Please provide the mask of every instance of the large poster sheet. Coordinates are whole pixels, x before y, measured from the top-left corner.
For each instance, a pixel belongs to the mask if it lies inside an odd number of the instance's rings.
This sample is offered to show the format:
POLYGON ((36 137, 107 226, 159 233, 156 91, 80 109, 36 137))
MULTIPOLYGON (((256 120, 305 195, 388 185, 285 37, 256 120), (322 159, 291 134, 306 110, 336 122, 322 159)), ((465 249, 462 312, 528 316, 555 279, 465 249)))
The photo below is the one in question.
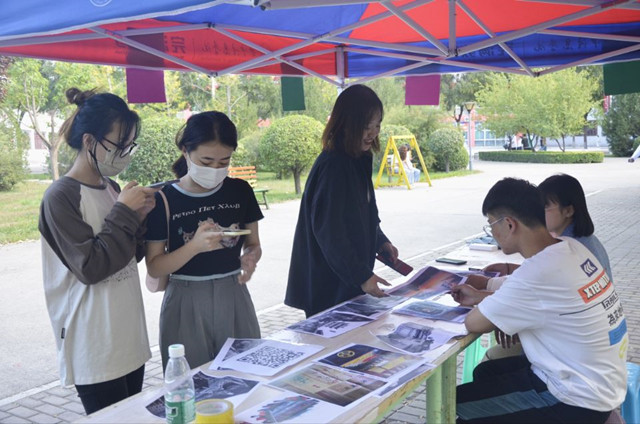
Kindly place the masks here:
POLYGON ((257 346, 265 342, 265 339, 244 339, 228 338, 214 359, 210 364, 209 369, 212 370, 224 370, 225 368, 220 367, 220 363, 248 350, 257 346))
POLYGON ((420 294, 430 296, 440 293, 448 292, 453 286, 464 283, 467 277, 461 276, 451 272, 428 266, 422 269, 407 282, 390 290, 389 294, 396 296, 412 297, 420 294))
POLYGON ((331 311, 342 313, 346 313, 373 318, 377 318, 394 307, 407 300, 407 299, 401 296, 390 296, 379 298, 366 294, 332 308, 331 311))
POLYGON ((264 342, 246 351, 237 354, 228 359, 221 361, 220 367, 240 371, 245 373, 266 376, 272 376, 288 367, 293 365, 315 354, 324 348, 323 346, 307 344, 294 344, 271 340, 264 340, 264 342))
POLYGON ((358 344, 352 344, 316 361, 324 364, 360 373, 388 381, 396 378, 423 363, 422 358, 412 355, 397 353, 366 345, 358 344))
POLYGON ((442 329, 410 322, 405 322, 389 331, 384 327, 374 333, 378 339, 390 346, 403 352, 411 354, 420 355, 435 349, 445 344, 452 338, 466 334, 466 332, 458 333, 447 331, 442 329))
MULTIPOLYGON (((470 312, 470 308, 455 306, 449 306, 445 304, 430 300, 413 300, 394 310, 393 313, 411 316, 433 320, 440 320, 460 323, 464 322, 466 315, 470 312)), ((447 298, 451 298, 448 294, 447 298)))
POLYGON ((317 363, 312 363, 304 368, 290 373, 267 384, 277 388, 312 397, 319 400, 343 407, 350 406, 385 385, 385 381, 317 363))
POLYGON ((341 407, 316 399, 302 395, 289 392, 285 392, 278 396, 236 415, 235 420, 236 423, 258 423, 262 424, 283 423, 310 424, 325 423, 331 421, 345 410, 341 407))
POLYGON ((347 313, 343 313, 332 310, 328 311, 299 322, 287 327, 288 329, 300 332, 318 335, 327 338, 338 336, 354 329, 369 323, 374 320, 368 317, 347 313))
MULTIPOLYGON (((260 382, 253 380, 245 379, 233 376, 210 376, 200 371, 193 376, 195 389, 196 402, 201 400, 210 399, 225 399, 233 403, 235 408, 251 394, 257 387, 260 382)), ((154 415, 161 418, 166 418, 165 409, 165 401, 164 396, 161 396, 146 406, 146 409, 154 415)))

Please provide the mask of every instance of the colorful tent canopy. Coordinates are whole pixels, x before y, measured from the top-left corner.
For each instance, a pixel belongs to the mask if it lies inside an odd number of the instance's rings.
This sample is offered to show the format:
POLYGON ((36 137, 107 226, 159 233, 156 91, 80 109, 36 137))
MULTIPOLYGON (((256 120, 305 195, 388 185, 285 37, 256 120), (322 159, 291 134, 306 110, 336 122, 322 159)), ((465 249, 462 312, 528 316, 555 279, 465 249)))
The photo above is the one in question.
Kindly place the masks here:
POLYGON ((536 75, 584 64, 626 61, 640 58, 640 0, 338 0, 68 0, 57 2, 46 0, 23 0, 3 3, 0 19, 0 54, 153 69, 193 70, 215 76, 233 73, 282 75, 314 75, 343 86, 347 77, 353 83, 389 75, 412 75, 489 70, 536 75))

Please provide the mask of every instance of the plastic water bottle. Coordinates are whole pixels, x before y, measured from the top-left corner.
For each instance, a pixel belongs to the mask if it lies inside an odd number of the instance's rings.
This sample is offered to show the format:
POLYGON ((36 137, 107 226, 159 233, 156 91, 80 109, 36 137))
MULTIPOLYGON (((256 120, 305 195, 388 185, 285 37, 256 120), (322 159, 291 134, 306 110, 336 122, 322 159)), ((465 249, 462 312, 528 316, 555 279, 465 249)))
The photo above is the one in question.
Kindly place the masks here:
POLYGON ((165 386, 167 390, 165 397, 165 403, 166 419, 168 424, 187 424, 195 422, 195 391, 193 379, 190 375, 190 368, 184 354, 184 346, 180 344, 169 345, 169 360, 165 372, 165 386))

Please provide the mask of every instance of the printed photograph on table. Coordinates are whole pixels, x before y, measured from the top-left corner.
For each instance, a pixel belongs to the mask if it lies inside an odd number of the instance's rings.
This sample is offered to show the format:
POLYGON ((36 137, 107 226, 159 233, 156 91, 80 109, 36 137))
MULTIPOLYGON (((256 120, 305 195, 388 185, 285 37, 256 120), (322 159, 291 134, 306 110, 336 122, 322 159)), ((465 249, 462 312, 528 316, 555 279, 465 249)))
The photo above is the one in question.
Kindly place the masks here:
POLYGON ((352 314, 333 311, 328 311, 321 314, 299 322, 287 327, 288 329, 300 332, 318 335, 327 338, 331 338, 339 335, 369 323, 374 319, 366 317, 352 314))
POLYGON ((369 295, 364 295, 350 301, 331 310, 333 311, 343 313, 349 313, 372 318, 376 318, 408 299, 400 296, 390 296, 381 298, 377 298, 369 295))
POLYGON ((422 269, 407 282, 395 288, 391 289, 388 293, 395 296, 412 297, 418 294, 427 292, 433 294, 445 292, 449 291, 454 286, 463 283, 467 278, 451 272, 428 266, 422 269))
POLYGON ((351 404, 365 397, 385 385, 384 381, 336 368, 314 363, 300 370, 293 372, 267 384, 274 387, 305 395, 343 407, 351 404))
POLYGON ((435 365, 430 363, 423 363, 416 368, 403 375, 396 380, 390 383, 385 386, 379 391, 375 392, 374 395, 380 397, 399 388, 406 383, 413 379, 434 368, 435 368, 435 365))
POLYGON ((308 344, 294 344, 265 339, 264 343, 221 362, 219 367, 231 369, 251 374, 266 376, 272 376, 285 369, 313 355, 323 349, 323 346, 308 344))
POLYGON ((464 322, 466 315, 470 312, 470 308, 463 307, 449 306, 427 300, 416 300, 401 306, 397 309, 393 310, 393 313, 403 315, 413 316, 433 320, 440 320, 460 323, 464 322))
POLYGON ((392 331, 385 334, 376 334, 377 338, 392 347, 407 353, 419 355, 437 348, 443 345, 453 338, 459 336, 466 334, 464 333, 455 333, 436 328, 408 322, 400 325, 392 331))
MULTIPOLYGON (((245 379, 233 376, 211 376, 207 375, 202 372, 199 372, 193 376, 195 389, 196 402, 207 399, 225 399, 237 406, 249 396, 257 388, 259 381, 245 379)), ((165 409, 165 400, 163 395, 146 406, 146 409, 154 415, 161 418, 166 418, 165 409)))
POLYGON ((479 270, 456 271, 454 270, 447 270, 445 271, 450 272, 463 277, 467 277, 471 275, 477 275, 484 276, 490 278, 492 278, 500 276, 500 272, 490 272, 479 270))
POLYGON ((225 368, 220 367, 220 363, 248 350, 253 348, 265 342, 265 339, 242 339, 228 338, 227 340, 211 363, 208 369, 215 370, 225 370, 225 368))
POLYGON ((235 416, 235 423, 258 423, 262 424, 283 423, 310 424, 325 423, 331 421, 338 415, 344 411, 343 408, 305 396, 286 392, 270 400, 264 402, 235 416))
POLYGON ((323 358, 318 360, 318 362, 348 370, 358 372, 386 380, 397 377, 422 363, 422 358, 412 355, 397 353, 366 345, 358 344, 352 344, 323 358))

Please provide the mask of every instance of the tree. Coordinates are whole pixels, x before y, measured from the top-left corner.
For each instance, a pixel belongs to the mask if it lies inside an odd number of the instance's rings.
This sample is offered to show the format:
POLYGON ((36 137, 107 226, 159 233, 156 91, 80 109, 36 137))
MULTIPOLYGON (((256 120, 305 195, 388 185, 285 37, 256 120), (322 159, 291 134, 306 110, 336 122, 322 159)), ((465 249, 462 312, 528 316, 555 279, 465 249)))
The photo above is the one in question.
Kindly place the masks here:
POLYGON ((468 163, 468 157, 466 149, 464 147, 464 138, 460 130, 456 128, 442 128, 433 132, 427 142, 427 147, 433 154, 435 158, 435 169, 447 172, 465 168, 468 163))
POLYGON ((53 179, 59 179, 58 154, 62 140, 58 135, 56 131, 62 119, 71 114, 75 106, 69 105, 64 94, 67 89, 74 86, 82 89, 99 88, 108 80, 104 78, 107 68, 90 65, 83 65, 60 62, 43 61, 32 59, 16 59, 8 69, 8 83, 4 103, 4 110, 7 115, 11 115, 15 121, 21 122, 23 115, 27 115, 34 131, 48 149, 52 175, 53 179), (46 116, 46 121, 41 118, 46 116))
POLYGON ((282 172, 289 171, 293 174, 296 194, 301 194, 300 179, 302 172, 308 168, 320 151, 320 142, 323 130, 323 125, 315 119, 301 115, 289 115, 275 121, 265 132, 260 142, 260 153, 261 159, 271 170, 282 172))
POLYGON ((564 137, 580 131, 584 124, 584 117, 593 105, 592 93, 595 88, 594 82, 588 79, 586 74, 580 75, 573 68, 563 71, 533 78, 527 76, 494 74, 490 77, 486 86, 477 93, 480 113, 486 117, 485 126, 495 133, 512 135, 521 132, 526 133, 533 151, 542 137, 556 139, 560 147, 564 150, 564 137), (563 140, 562 144, 557 140, 563 140))
POLYGON ((160 114, 145 118, 143 130, 136 141, 138 145, 138 149, 132 157, 130 165, 121 175, 122 180, 136 180, 139 184, 146 185, 175 178, 171 169, 173 162, 180 157, 181 153, 176 146, 174 141, 177 133, 183 124, 182 120, 175 118, 168 118, 160 114))
POLYGON ((487 82, 490 78, 491 73, 485 72, 474 72, 476 73, 454 74, 445 74, 441 76, 441 102, 442 106, 454 119, 458 126, 465 110, 464 103, 471 101, 477 101, 476 94, 487 82))
POLYGON ((618 95, 613 97, 610 109, 607 113, 603 122, 603 132, 607 136, 607 140, 611 153, 616 156, 629 156, 633 151, 632 144, 634 139, 640 136, 640 93, 632 93, 630 94, 618 95))

